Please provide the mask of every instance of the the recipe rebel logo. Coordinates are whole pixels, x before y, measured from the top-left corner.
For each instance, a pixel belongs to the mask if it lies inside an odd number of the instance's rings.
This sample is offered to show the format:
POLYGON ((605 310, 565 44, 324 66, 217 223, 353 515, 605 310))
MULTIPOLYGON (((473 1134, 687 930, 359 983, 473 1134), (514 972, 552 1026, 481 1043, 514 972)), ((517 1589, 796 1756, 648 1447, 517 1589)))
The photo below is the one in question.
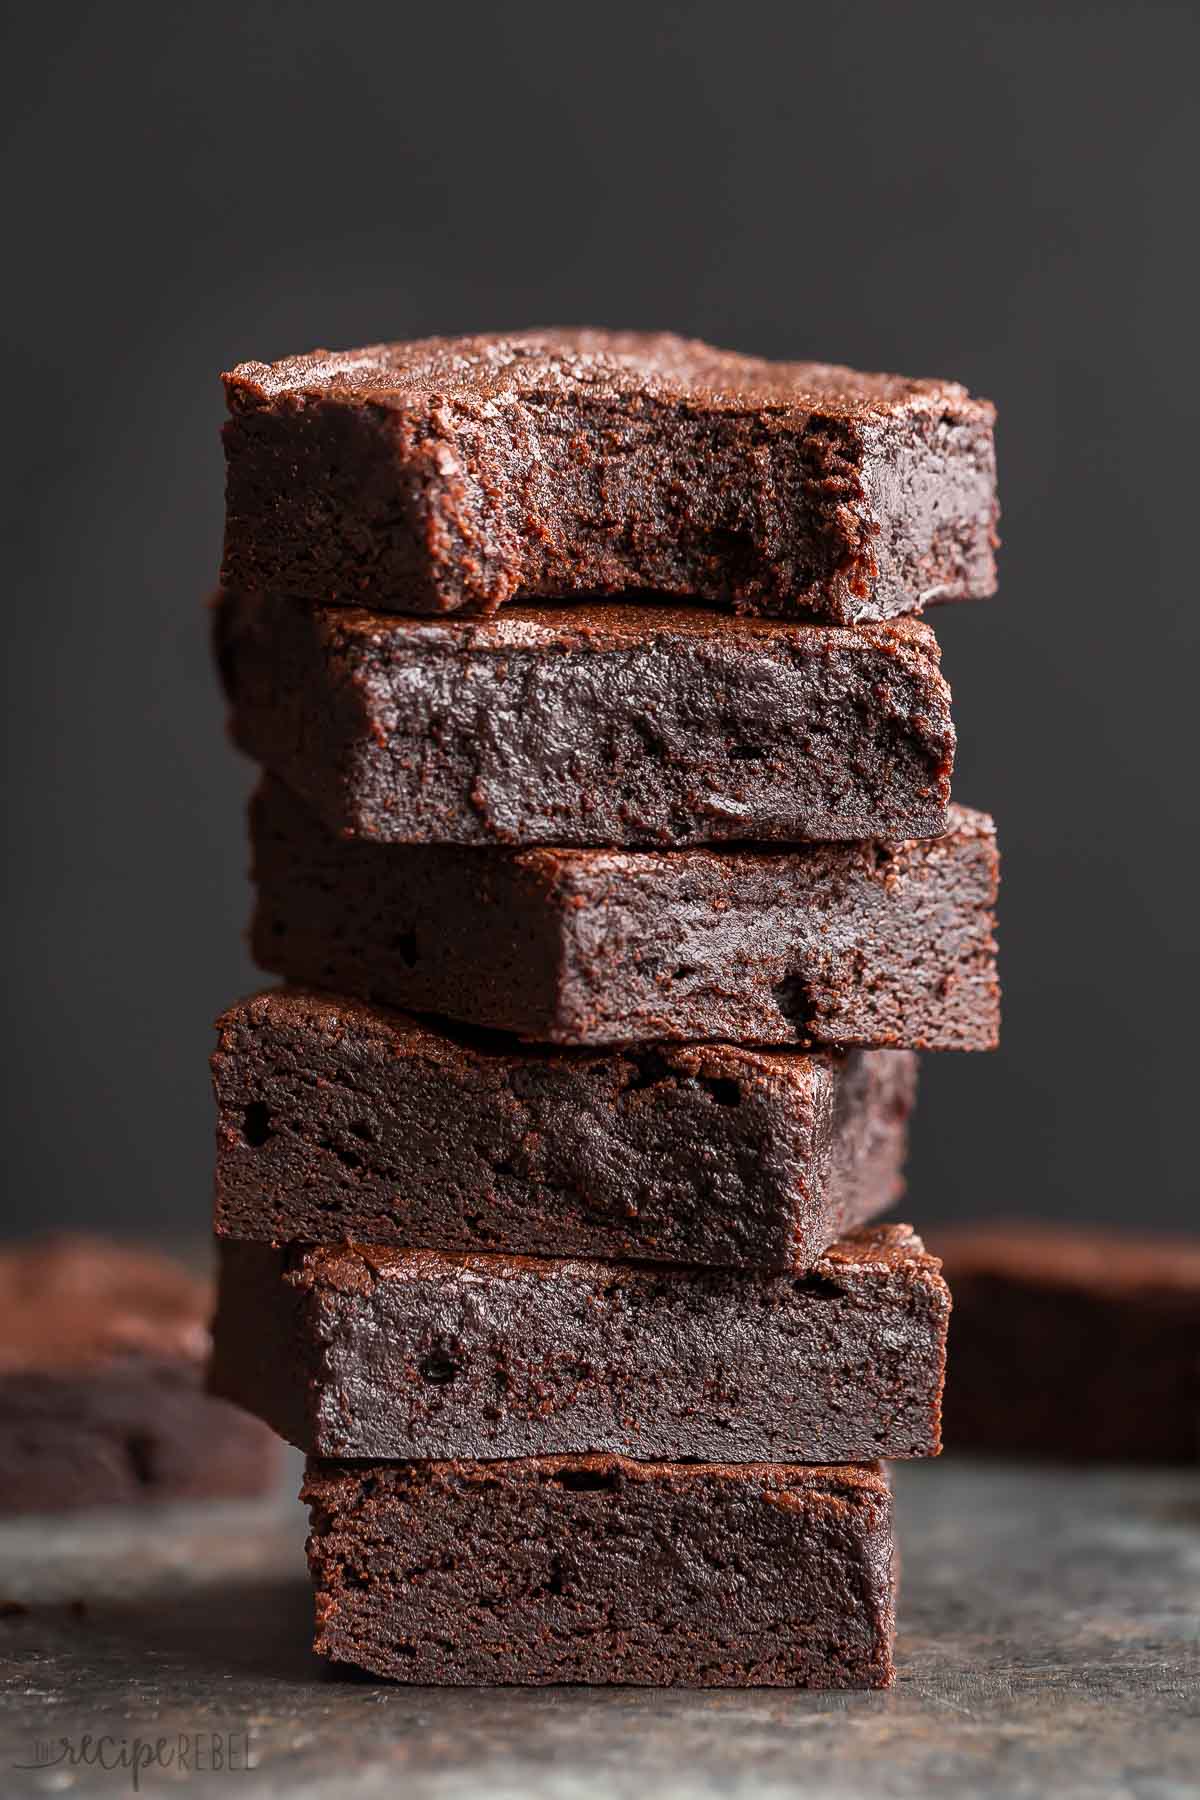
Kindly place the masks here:
POLYGON ((128 1771, 133 1792, 140 1792, 144 1775, 158 1770, 176 1777, 183 1774, 227 1775, 248 1772, 256 1766, 250 1734, 246 1732, 196 1732, 150 1737, 86 1733, 77 1738, 64 1737, 34 1742, 33 1760, 13 1763, 15 1769, 43 1771, 54 1769, 99 1769, 107 1772, 128 1771))

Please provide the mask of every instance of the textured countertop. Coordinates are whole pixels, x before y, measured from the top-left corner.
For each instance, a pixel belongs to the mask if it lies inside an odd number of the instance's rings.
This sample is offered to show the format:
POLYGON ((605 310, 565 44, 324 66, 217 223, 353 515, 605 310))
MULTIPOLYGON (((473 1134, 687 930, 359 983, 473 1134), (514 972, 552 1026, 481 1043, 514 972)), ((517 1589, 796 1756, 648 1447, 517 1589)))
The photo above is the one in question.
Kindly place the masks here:
POLYGON ((0 1789, 5 1796, 133 1792, 130 1767, 98 1768, 140 1738, 141 1792, 295 1796, 394 1795, 403 1800, 568 1800, 700 1796, 1031 1795, 1193 1797, 1200 1793, 1200 1473, 1064 1470, 948 1460, 896 1470, 903 1569, 897 1687, 889 1694, 827 1695, 618 1690, 445 1691, 402 1688, 327 1672, 306 1650, 310 1603, 302 1555, 303 1515, 295 1502, 173 1511, 151 1519, 22 1520, 0 1526, 0 1789))

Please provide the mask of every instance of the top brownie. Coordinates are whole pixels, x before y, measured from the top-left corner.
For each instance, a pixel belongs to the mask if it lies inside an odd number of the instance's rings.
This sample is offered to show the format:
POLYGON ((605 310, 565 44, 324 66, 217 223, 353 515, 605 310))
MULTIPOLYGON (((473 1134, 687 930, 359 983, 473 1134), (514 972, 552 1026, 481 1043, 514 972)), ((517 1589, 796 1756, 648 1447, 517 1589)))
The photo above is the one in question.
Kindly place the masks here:
POLYGON ((740 611, 850 623, 916 612, 930 601, 990 594, 995 584, 994 408, 952 382, 863 373, 827 364, 768 362, 666 334, 547 330, 401 343, 240 365, 226 376, 227 526, 222 580, 227 587, 411 613, 490 613, 511 599, 651 591, 731 604, 740 611))

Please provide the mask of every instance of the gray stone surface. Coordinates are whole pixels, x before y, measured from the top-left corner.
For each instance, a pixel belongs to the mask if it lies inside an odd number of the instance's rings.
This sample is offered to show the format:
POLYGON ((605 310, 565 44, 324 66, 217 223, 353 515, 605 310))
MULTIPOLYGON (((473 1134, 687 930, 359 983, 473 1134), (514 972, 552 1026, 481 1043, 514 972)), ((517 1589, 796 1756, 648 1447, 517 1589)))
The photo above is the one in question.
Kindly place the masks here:
POLYGON ((110 1734, 109 1759, 125 1740, 218 1738, 255 1766, 226 1773, 151 1766, 140 1773, 141 1791, 304 1796, 396 1795, 402 1800, 577 1800, 699 1796, 1031 1795, 1193 1797, 1200 1793, 1200 1475, 1194 1472, 1038 1469, 950 1460, 896 1470, 903 1566, 898 1686, 889 1694, 835 1695, 559 1690, 470 1692, 405 1689, 328 1672, 308 1654, 309 1597, 302 1557, 302 1515, 294 1504, 180 1510, 152 1519, 23 1520, 0 1527, 0 1794, 130 1793, 132 1773, 58 1760, 35 1767, 40 1742, 57 1758, 61 1741, 110 1734))

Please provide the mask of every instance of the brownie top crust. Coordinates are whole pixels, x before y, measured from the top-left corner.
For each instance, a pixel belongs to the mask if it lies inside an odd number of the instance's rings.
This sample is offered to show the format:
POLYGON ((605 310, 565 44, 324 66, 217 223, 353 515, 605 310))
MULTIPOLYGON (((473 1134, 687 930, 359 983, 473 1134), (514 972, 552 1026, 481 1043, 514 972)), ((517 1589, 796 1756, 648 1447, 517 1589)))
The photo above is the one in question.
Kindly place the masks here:
MULTIPOLYGON (((498 1253, 479 1255, 349 1244, 306 1249, 286 1277, 291 1286, 303 1289, 323 1287, 343 1294, 371 1295, 378 1283, 445 1278, 457 1284, 469 1284, 474 1276, 490 1280, 541 1275, 551 1282, 594 1279, 614 1285, 624 1277, 640 1281, 645 1273, 635 1265, 591 1262, 580 1257, 564 1260, 498 1253)), ((939 1286, 940 1259, 926 1252, 921 1238, 906 1223, 859 1228, 825 1250, 814 1267, 814 1274, 835 1284, 871 1270, 902 1272, 907 1280, 939 1286)))
POLYGON ((0 1373, 91 1368, 131 1357, 202 1362, 209 1349, 210 1287, 158 1254, 83 1236, 61 1235, 0 1251, 0 1373))
POLYGON ((484 415, 507 402, 585 394, 598 401, 635 399, 713 412, 808 416, 815 413, 845 421, 883 419, 904 414, 953 412, 955 416, 990 423, 995 416, 991 402, 973 399, 958 382, 855 371, 835 364, 773 361, 723 350, 672 334, 553 328, 500 335, 485 334, 382 344, 340 353, 322 349, 269 364, 251 360, 223 376, 230 411, 245 412, 284 396, 368 402, 401 410, 407 402, 441 398, 484 415))
POLYGON ((1134 1234, 1110 1228, 1048 1224, 1038 1221, 998 1221, 938 1231, 938 1249, 950 1278, 993 1277, 1033 1287, 1069 1288, 1117 1295, 1144 1290, 1194 1291, 1200 1303, 1200 1237, 1134 1234))

